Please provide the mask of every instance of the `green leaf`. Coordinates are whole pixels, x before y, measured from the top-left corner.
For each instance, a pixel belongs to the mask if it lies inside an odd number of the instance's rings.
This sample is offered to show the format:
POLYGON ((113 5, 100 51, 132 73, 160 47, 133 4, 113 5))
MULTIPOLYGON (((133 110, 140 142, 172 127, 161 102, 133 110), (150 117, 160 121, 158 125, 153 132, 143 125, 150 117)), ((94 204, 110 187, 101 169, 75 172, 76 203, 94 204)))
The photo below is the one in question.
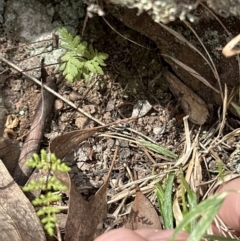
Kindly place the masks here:
POLYGON ((70 61, 72 65, 76 66, 79 70, 80 69, 83 67, 84 63, 85 62, 80 61, 82 60, 78 58, 72 58, 70 61))
POLYGON ((175 159, 178 157, 176 154, 171 151, 170 151, 167 149, 159 145, 146 141, 139 140, 138 142, 145 147, 153 151, 164 155, 165 156, 175 159))
POLYGON ((99 53, 91 44, 88 46, 87 42, 81 40, 79 36, 74 37, 64 28, 59 29, 61 43, 61 47, 68 51, 60 58, 64 63, 60 66, 60 70, 62 71, 64 76, 68 81, 72 82, 78 78, 82 75, 85 79, 89 79, 91 73, 96 73, 102 75, 104 74, 102 68, 99 66, 106 66, 104 60, 109 56, 103 53, 99 53))
POLYGON ((73 39, 72 44, 74 47, 74 48, 78 47, 79 44, 81 39, 80 36, 77 36, 73 39))
MULTIPOLYGON (((183 172, 181 169, 180 176, 181 184, 185 189, 187 193, 188 206, 190 211, 197 206, 197 197, 196 193, 193 192, 189 186, 189 185, 186 181, 183 174, 183 172)), ((195 220, 190 223, 189 227, 184 228, 186 229, 186 230, 191 232, 195 227, 196 225, 196 221, 198 220, 195 220)), ((184 193, 182 193, 183 199, 184 197, 184 193)))
POLYGON ((87 61, 85 64, 85 67, 88 68, 89 71, 93 73, 96 73, 97 72, 94 66, 91 61, 87 61))
POLYGON ((66 62, 72 60, 70 59, 74 58, 75 54, 74 52, 68 52, 62 56, 61 59, 61 60, 65 62, 66 60, 66 62))
POLYGON ((62 41, 67 42, 72 42, 73 38, 73 36, 68 32, 66 28, 61 28, 59 29, 60 37, 62 40, 62 41))
POLYGON ((72 77, 73 78, 77 76, 78 72, 78 68, 70 61, 68 61, 66 65, 66 67, 64 71, 63 72, 64 77, 66 75, 71 75, 72 77))
POLYGON ((76 51, 77 54, 83 54, 84 56, 84 51, 86 50, 87 44, 86 42, 83 42, 81 43, 77 46, 75 51, 76 51))
POLYGON ((200 241, 207 229, 209 227, 221 206, 227 194, 226 192, 221 192, 223 193, 216 194, 209 198, 203 201, 194 208, 188 213, 186 215, 177 227, 174 232, 170 240, 171 241, 175 240, 178 234, 182 230, 189 224, 200 216, 202 216, 202 217, 191 234, 187 240, 188 241, 200 241))
POLYGON ((69 82, 73 82, 74 78, 71 74, 66 74, 65 77, 69 82))
POLYGON ((97 54, 97 50, 94 51, 94 49, 92 45, 90 43, 89 47, 89 51, 91 55, 91 56, 95 56, 97 54), (95 51, 96 51, 96 52, 95 53, 95 51))
POLYGON ((174 172, 170 172, 168 175, 166 186, 166 188, 164 191, 164 201, 162 207, 162 212, 164 223, 165 229, 173 229, 173 216, 172 201, 172 197, 173 189, 172 191, 173 185, 173 183, 175 174, 174 172))
POLYGON ((101 75, 103 75, 104 74, 102 68, 98 65, 100 64, 94 61, 92 61, 92 63, 95 68, 97 73, 101 75))

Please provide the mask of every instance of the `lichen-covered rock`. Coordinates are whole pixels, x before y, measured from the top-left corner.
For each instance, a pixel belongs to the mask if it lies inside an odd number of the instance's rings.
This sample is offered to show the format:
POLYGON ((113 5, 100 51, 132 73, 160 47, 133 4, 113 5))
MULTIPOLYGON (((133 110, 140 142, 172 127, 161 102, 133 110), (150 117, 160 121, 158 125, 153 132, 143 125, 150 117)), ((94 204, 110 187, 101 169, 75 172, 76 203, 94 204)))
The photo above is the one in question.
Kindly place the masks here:
POLYGON ((4 0, 0 0, 0 23, 3 23, 3 16, 5 4, 5 1, 4 0))
POLYGON ((183 21, 186 17, 192 19, 193 17, 189 12, 197 6, 197 1, 195 0, 187 0, 183 1, 179 0, 167 0, 163 1, 155 0, 150 1, 148 0, 110 0, 111 3, 115 4, 119 4, 128 8, 137 8, 138 10, 138 14, 141 14, 143 12, 147 12, 152 18, 155 22, 160 22, 167 23, 174 20, 178 17, 183 21))
MULTIPOLYGON (((190 19, 188 20, 193 21, 197 18, 190 12, 197 8, 200 2, 196 0, 161 0, 162 1, 156 0, 107 0, 114 4, 120 5, 129 8, 138 8, 138 14, 141 14, 143 12, 147 12, 155 22, 159 22, 166 23, 176 20, 178 18, 181 20, 190 19)), ((240 0, 209 0, 201 2, 205 3, 204 2, 218 14, 224 17, 233 16, 240 16, 240 0)))
MULTIPOLYGON (((6 5, 4 16, 4 24, 3 24, 5 32, 8 34, 9 38, 18 40, 37 41, 51 37, 52 32, 54 32, 59 26, 63 26, 76 30, 79 23, 79 19, 84 17, 85 13, 84 6, 82 1, 76 0, 64 0, 56 2, 52 1, 45 2, 41 0, 21 0, 23 1, 7 0, 6 5)), ((0 15, 1 13, 1 0, 0 1, 0 15)), ((0 24, 1 22, 1 16, 0 18, 0 24)))
POLYGON ((207 5, 211 8, 218 14, 225 18, 231 16, 240 16, 240 0, 227 0, 229 1, 223 0, 207 0, 207 5))
POLYGON ((45 38, 44 34, 51 32, 52 30, 51 22, 52 18, 47 12, 47 8, 39 2, 35 0, 21 0, 23 1, 8 0, 6 6, 5 14, 4 16, 5 20, 4 24, 5 32, 11 37, 17 39, 22 39, 30 41, 34 41, 45 38))

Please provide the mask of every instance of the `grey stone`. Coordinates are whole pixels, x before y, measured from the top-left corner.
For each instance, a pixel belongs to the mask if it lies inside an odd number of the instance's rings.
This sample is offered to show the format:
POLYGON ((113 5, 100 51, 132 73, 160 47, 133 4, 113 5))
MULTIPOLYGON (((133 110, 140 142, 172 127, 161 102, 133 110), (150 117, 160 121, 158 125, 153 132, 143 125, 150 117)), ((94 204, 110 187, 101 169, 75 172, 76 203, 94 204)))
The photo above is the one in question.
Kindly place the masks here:
MULTIPOLYGON (((76 30, 79 23, 79 19, 84 17, 85 15, 84 5, 82 1, 78 0, 63 0, 57 3, 50 2, 47 4, 41 1, 37 0, 23 0, 19 1, 11 0, 7 0, 4 15, 4 22, 3 26, 9 38, 19 40, 32 42, 42 40, 47 38, 51 38, 52 33, 56 31, 58 27, 63 26, 67 27, 69 31, 70 30, 76 30)), ((0 16, 1 14, 1 4, 2 0, 0 0, 0 16)), ((0 17, 0 24, 1 22, 1 15, 0 17)))
POLYGON ((23 39, 29 41, 37 41, 46 38, 45 35, 48 35, 53 29, 51 24, 52 16, 49 15, 45 6, 35 0, 20 0, 22 1, 8 0, 6 6, 6 8, 4 16, 5 20, 4 24, 5 32, 12 37, 19 40, 23 39))

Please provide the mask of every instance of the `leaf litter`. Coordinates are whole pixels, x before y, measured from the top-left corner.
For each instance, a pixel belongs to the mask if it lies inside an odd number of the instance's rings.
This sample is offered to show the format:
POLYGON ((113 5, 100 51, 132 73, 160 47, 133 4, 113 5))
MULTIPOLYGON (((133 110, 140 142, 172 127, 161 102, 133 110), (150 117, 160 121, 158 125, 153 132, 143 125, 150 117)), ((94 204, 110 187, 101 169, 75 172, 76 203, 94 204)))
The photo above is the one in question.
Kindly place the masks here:
POLYGON ((123 223, 125 228, 132 229, 132 230, 143 229, 162 229, 160 218, 154 206, 153 205, 145 196, 141 191, 137 183, 136 185, 136 195, 133 202, 130 212, 128 216, 123 223))
MULTIPOLYGON (((95 206, 99 211, 100 220, 106 213, 106 202, 99 202, 99 207, 97 201, 107 199, 108 214, 114 213, 118 208, 120 217, 127 213, 126 209, 135 194, 137 202, 142 201, 142 194, 146 195, 154 204, 155 196, 155 184, 163 181, 170 171, 177 170, 181 166, 188 167, 187 181, 191 188, 196 188, 201 197, 205 192, 201 185, 194 186, 195 178, 200 178, 196 181, 204 186, 204 182, 216 176, 207 172, 211 177, 197 176, 196 173, 203 170, 198 166, 194 164, 194 157, 200 158, 198 162, 205 163, 204 168, 208 168, 209 159, 215 162, 216 156, 211 153, 219 151, 224 157, 222 162, 226 163, 230 148, 228 143, 235 143, 239 136, 239 129, 227 132, 224 121, 225 113, 213 127, 213 132, 207 130, 207 134, 200 133, 199 129, 189 124, 186 117, 184 120, 185 130, 183 130, 181 111, 178 107, 176 112, 171 113, 172 107, 171 102, 175 103, 172 98, 163 91, 160 96, 156 91, 160 87, 155 83, 149 91, 155 95, 153 99, 149 98, 152 106, 151 112, 133 122, 128 125, 122 125, 118 132, 129 135, 129 128, 135 130, 133 139, 139 142, 139 137, 144 139, 144 135, 148 137, 148 141, 154 144, 158 143, 180 157, 177 161, 164 159, 160 153, 156 153, 152 145, 151 149, 147 152, 154 161, 149 163, 149 159, 139 147, 137 143, 129 143, 130 158, 126 160, 117 160, 111 175, 110 186, 107 187, 106 182, 101 182, 102 188, 87 202, 79 193, 79 188, 71 183, 69 177, 60 177, 71 186, 70 193, 69 208, 71 202, 71 215, 69 209, 70 223, 67 227, 69 240, 73 240, 82 235, 82 231, 90 239, 88 232, 79 220, 74 220, 74 212, 78 214, 77 202, 80 201, 79 210, 86 207, 93 211, 95 206), (137 169, 139 173, 139 180, 133 181, 127 170, 132 168, 137 169), (154 135, 152 131, 154 127, 160 127, 160 131, 154 135), (139 184, 141 194, 136 193, 135 184, 139 184), (72 237, 70 232, 76 232, 76 236, 72 237), (143 134, 136 137, 137 133, 143 134), (152 173, 153 167, 156 174, 152 173), (219 133, 215 139, 215 133, 219 133), (157 98, 158 103, 154 102, 157 98), (105 193, 108 188, 108 194, 105 193)), ((116 46, 112 45, 113 51, 120 46, 125 50, 120 53, 110 52, 110 56, 116 54, 117 58, 113 60, 112 66, 122 75, 104 75, 105 79, 91 90, 85 99, 75 101, 75 107, 82 101, 88 104, 90 103, 98 107, 94 114, 95 120, 101 119, 98 124, 108 123, 119 118, 131 117, 132 107, 138 100, 146 99, 146 90, 140 90, 136 87, 139 80, 129 69, 128 55, 131 48, 136 48, 126 43, 121 43, 115 35, 116 46), (107 112, 103 107, 114 99, 115 106, 107 112), (120 82, 125 86, 125 90, 120 88, 120 82), (123 81, 131 79, 134 84, 123 81), (124 52, 124 59, 120 54, 124 52), (119 66, 120 61, 123 65, 119 66)), ((58 151, 58 158, 69 156, 74 161, 70 148, 81 148, 79 143, 90 142, 91 137, 106 148, 89 155, 88 163, 82 164, 91 167, 99 163, 93 159, 101 159, 103 163, 100 169, 108 169, 108 161, 112 159, 112 152, 115 148, 115 142, 106 137, 100 138, 95 133, 99 130, 90 129, 60 136, 52 141, 58 151), (65 142, 60 142, 62 137, 65 142), (105 155, 100 158, 100 153, 105 155)), ((62 110, 58 113, 59 117, 55 118, 50 130, 60 134, 65 128, 65 124, 68 119, 70 112, 65 103, 62 110)), ((68 97, 72 91, 76 91, 79 95, 83 95, 87 88, 81 81, 67 86, 64 82, 59 84, 59 94, 68 97)), ((201 55, 212 70, 216 77, 214 68, 209 60, 187 40, 173 32, 178 39, 182 40, 201 55)), ((93 122, 86 119, 85 123, 81 123, 81 127, 70 123, 68 130, 95 126, 93 122)), ((194 75, 198 74, 175 58, 171 60, 194 75)), ((159 64, 158 69, 152 76, 142 72, 143 80, 159 75, 159 64)), ((89 219, 90 215, 85 213, 83 216, 84 220, 89 219)), ((82 118, 83 114, 77 113, 74 118, 82 118)), ((144 68, 151 62, 146 58, 144 68)), ((21 122, 21 126, 27 118, 25 115, 21 122)), ((103 37, 105 46, 112 46, 106 42, 103 37)), ((26 94, 25 98, 27 99, 27 89, 22 89, 26 94)), ((93 174, 101 178, 100 172, 93 174)), ((134 59, 134 51, 129 55, 134 59)), ((96 227, 93 233, 102 228, 96 227)), ((90 174, 93 169, 88 168, 90 174)), ((111 227, 112 228, 118 227, 118 224, 111 227)), ((100 39, 98 44, 102 44, 100 39)), ((141 52, 138 47, 137 52, 141 52)), ((204 82, 208 80, 200 79, 204 82)), ((24 128, 20 128, 21 133, 24 128)))
MULTIPOLYGON (((57 177, 66 185, 69 187, 69 201, 68 214, 67 218, 66 225, 65 239, 71 241, 76 241, 80 240, 91 241, 96 237, 100 235, 103 231, 103 221, 107 215, 107 193, 106 195, 110 175, 112 170, 115 158, 114 160, 113 158, 111 166, 103 184, 93 197, 91 197, 89 201, 85 200, 70 177, 68 173, 56 173, 57 177)), ((50 147, 51 152, 53 152, 62 159, 66 158, 69 153, 73 151, 76 147, 78 145, 85 140, 93 135, 99 128, 95 128, 87 130, 76 131, 62 135, 61 138, 56 138, 51 142, 50 147), (62 151, 64 143, 69 139, 73 142, 69 142, 67 146, 65 146, 64 151, 62 151)))

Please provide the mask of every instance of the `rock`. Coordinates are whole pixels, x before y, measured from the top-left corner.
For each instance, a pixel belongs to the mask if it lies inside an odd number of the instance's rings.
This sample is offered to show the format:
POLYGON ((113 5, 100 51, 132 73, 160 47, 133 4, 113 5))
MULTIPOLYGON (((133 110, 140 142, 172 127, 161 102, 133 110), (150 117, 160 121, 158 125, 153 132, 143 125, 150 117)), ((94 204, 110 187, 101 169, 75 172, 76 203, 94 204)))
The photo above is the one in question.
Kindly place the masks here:
POLYGON ((34 0, 21 0, 23 1, 8 0, 6 6, 4 17, 5 20, 4 25, 5 31, 10 35, 16 39, 23 39, 29 41, 34 41, 46 38, 46 37, 53 29, 51 22, 53 17, 48 14, 45 6, 38 1, 34 0))
POLYGON ((179 18, 181 20, 190 20, 191 22, 195 20, 195 16, 191 12, 199 6, 200 2, 206 2, 206 5, 214 10, 218 14, 223 17, 236 16, 240 16, 240 9, 239 0, 235 1, 228 1, 226 4, 226 0, 209 0, 205 1, 191 0, 187 1, 175 0, 168 0, 156 1, 158 0, 151 1, 137 0, 139 1, 133 0, 105 0, 106 2, 110 2, 114 4, 123 6, 130 9, 134 8, 138 9, 138 15, 144 12, 148 13, 154 21, 158 22, 167 23, 175 20, 179 18))
POLYGON ((0 23, 3 23, 3 16, 5 4, 5 0, 0 0, 0 23))
MULTIPOLYGON (((52 1, 48 1, 48 2, 40 0, 24 0, 20 1, 8 0, 6 4, 4 15, 4 27, 5 31, 9 36, 9 38, 20 40, 33 42, 34 41, 38 41, 44 39, 51 38, 52 33, 56 31, 59 26, 64 26, 72 30, 75 34, 79 22, 79 18, 83 18, 85 14, 84 5, 82 1, 76 0, 63 0, 58 2, 52 1)), ((0 15, 2 7, 1 0, 0 0, 0 15)), ((1 22, 1 15, 0 17, 0 24, 1 22)))
POLYGON ((132 113, 132 117, 139 117, 139 118, 144 116, 145 115, 152 109, 152 105, 146 100, 138 100, 138 102, 134 105, 132 113))
MULTIPOLYGON (((163 58, 171 67, 180 80, 200 97, 204 100, 206 104, 215 106, 218 105, 222 105, 222 98, 220 94, 214 91, 193 75, 191 74, 191 70, 187 70, 172 60, 174 58, 181 63, 197 72, 197 75, 202 77, 212 86, 216 89, 220 90, 216 74, 209 66, 200 54, 193 49, 190 45, 191 44, 202 53, 202 55, 207 56, 205 51, 200 43, 189 27, 188 27, 181 21, 176 21, 170 25, 162 25, 164 24, 154 22, 150 16, 146 13, 137 16, 138 11, 135 9, 120 8, 112 5, 107 5, 108 11, 114 15, 117 19, 121 20, 124 24, 146 36, 155 42, 159 49, 163 58), (185 38, 185 42, 176 37, 177 33, 185 38), (174 34, 167 30, 166 28, 174 30, 174 34)), ((197 10, 192 12, 192 14, 198 17, 198 21, 191 23, 191 26, 198 35, 202 42, 205 46, 209 53, 213 62, 214 62, 219 75, 222 89, 224 89, 224 84, 226 84, 229 90, 240 84, 239 83, 239 71, 238 62, 235 57, 226 59, 221 52, 221 48, 231 39, 226 31, 219 23, 213 15, 203 7, 199 6, 197 10)), ((223 18, 219 17, 222 23, 226 26, 233 36, 237 35, 239 32, 237 28, 240 24, 240 20, 233 17, 223 18)), ((209 63, 211 61, 207 58, 209 63)))

